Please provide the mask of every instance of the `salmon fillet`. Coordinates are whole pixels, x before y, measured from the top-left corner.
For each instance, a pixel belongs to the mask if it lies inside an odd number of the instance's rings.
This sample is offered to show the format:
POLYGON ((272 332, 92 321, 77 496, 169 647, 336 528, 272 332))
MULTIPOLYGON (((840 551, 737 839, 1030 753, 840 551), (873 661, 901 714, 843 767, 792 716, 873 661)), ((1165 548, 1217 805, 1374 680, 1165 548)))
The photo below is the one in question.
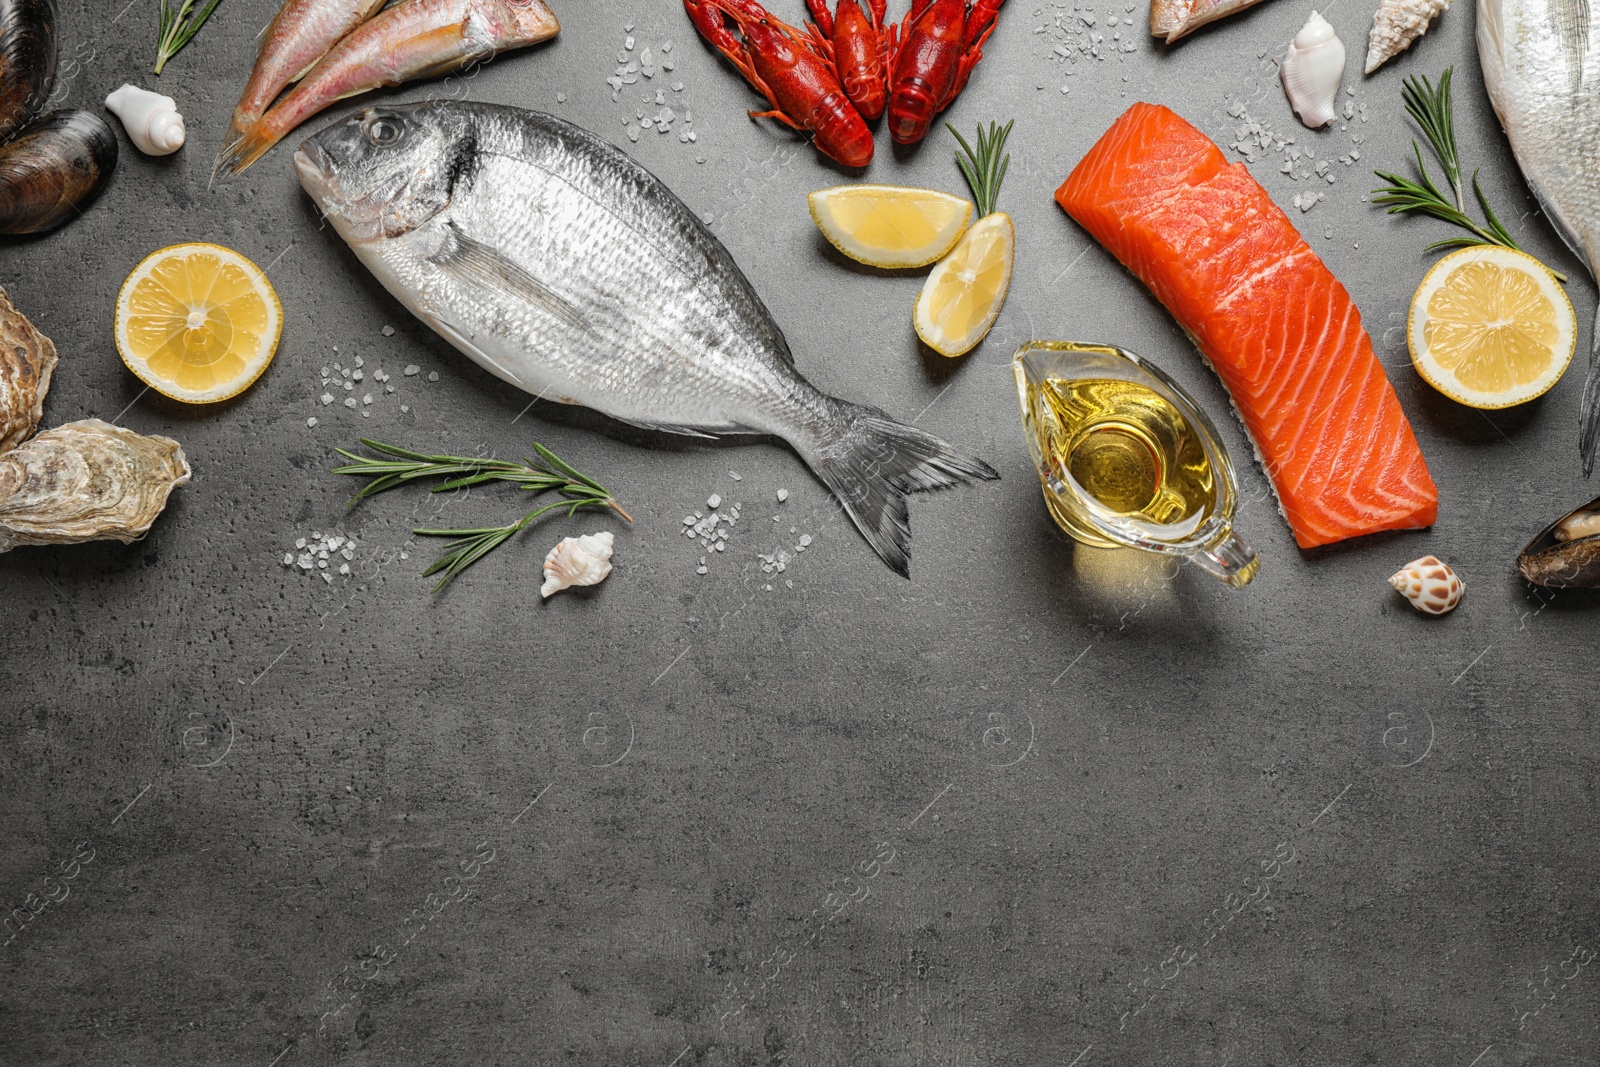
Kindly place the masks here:
POLYGON ((1224 384, 1270 478, 1298 545, 1309 548, 1379 531, 1427 527, 1436 520, 1438 495, 1411 427, 1348 294, 1242 163, 1230 163, 1206 136, 1166 107, 1139 102, 1118 118, 1055 193, 1061 207, 1145 283, 1189 333, 1224 384))

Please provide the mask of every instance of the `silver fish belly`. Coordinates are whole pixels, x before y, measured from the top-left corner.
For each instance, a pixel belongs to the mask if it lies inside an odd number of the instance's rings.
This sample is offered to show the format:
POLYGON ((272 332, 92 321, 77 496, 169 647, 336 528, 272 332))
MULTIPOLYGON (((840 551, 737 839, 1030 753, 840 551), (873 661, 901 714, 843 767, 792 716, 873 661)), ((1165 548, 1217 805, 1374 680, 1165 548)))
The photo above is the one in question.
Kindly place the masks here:
MULTIPOLYGON (((797 372, 783 334, 725 248, 665 186, 623 153, 568 122, 519 109, 443 101, 366 111, 313 137, 295 158, 304 184, 363 262, 397 299, 475 362, 536 397, 583 405, 640 427, 692 435, 770 434, 787 440, 840 499, 868 540, 898 572, 907 572, 909 540, 904 493, 998 476, 983 462, 957 455, 941 441, 878 412, 822 394, 797 372), (376 115, 419 126, 437 120, 460 128, 446 140, 458 155, 446 202, 419 224, 388 226, 395 236, 359 236, 339 192, 340 155, 357 152, 345 127, 376 115)), ((426 210, 399 203, 396 216, 426 210)))
MULTIPOLYGON (((1522 174, 1559 235, 1595 276, 1600 244, 1600 43, 1585 0, 1478 0, 1476 33, 1480 63, 1488 96, 1505 131, 1522 174)), ((1586 474, 1592 473, 1600 440, 1600 321, 1591 338, 1590 366, 1581 404, 1580 449, 1586 474)))

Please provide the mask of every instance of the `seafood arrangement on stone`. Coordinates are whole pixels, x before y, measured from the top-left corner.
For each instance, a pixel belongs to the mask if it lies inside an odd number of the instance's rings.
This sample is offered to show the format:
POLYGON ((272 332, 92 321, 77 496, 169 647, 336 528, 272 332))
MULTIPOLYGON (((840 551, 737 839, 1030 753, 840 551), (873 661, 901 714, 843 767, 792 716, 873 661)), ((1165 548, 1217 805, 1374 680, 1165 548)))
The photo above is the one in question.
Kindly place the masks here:
POLYGON ((896 144, 908 145, 922 141, 937 114, 949 106, 961 92, 994 29, 999 0, 914 0, 901 24, 885 28, 886 0, 868 0, 870 19, 855 0, 839 0, 838 14, 830 14, 825 0, 806 0, 816 23, 803 32, 772 15, 755 0, 683 0, 695 26, 773 106, 769 112, 751 112, 752 117, 770 117, 813 135, 817 150, 848 167, 866 167, 873 155, 872 135, 866 124, 887 110, 890 133, 896 144))
MULTIPOLYGON (((1557 233, 1595 276, 1600 263, 1600 184, 1595 181, 1593 162, 1600 154, 1600 100, 1591 87, 1600 74, 1600 59, 1590 35, 1589 7, 1586 0, 1478 0, 1476 39, 1485 88, 1525 179, 1557 233)), ((1580 414, 1580 451, 1585 475, 1592 473, 1600 446, 1600 330, 1596 330, 1591 341, 1589 373, 1583 391, 1580 414)))
POLYGON ((173 98, 145 90, 130 84, 125 84, 106 97, 105 106, 118 117, 136 148, 145 155, 158 156, 171 155, 186 143, 186 125, 173 98))
POLYGON ((1552 523, 1538 534, 1522 549, 1517 558, 1517 568, 1524 578, 1535 585, 1551 588, 1584 588, 1600 586, 1600 498, 1596 498, 1552 523))
POLYGON ((1331 25, 1316 11, 1312 11, 1308 21, 1292 40, 1280 68, 1280 76, 1290 104, 1305 126, 1315 129, 1333 122, 1337 119, 1335 104, 1346 61, 1345 48, 1331 25))
POLYGON ((0 454, 0 553, 22 545, 63 544, 112 539, 128 543, 143 538, 165 506, 172 490, 189 482, 191 471, 180 444, 166 437, 144 435, 92 418, 45 430, 13 450, 0 454))
POLYGON ((54 345, 13 305, 4 289, 0 287, 0 453, 10 450, 31 436, 42 417, 43 404, 58 358, 54 345))
POLYGON ((435 77, 488 61, 500 53, 549 40, 559 32, 559 22, 544 0, 402 0, 368 19, 339 39, 299 80, 293 89, 246 128, 240 130, 219 152, 214 174, 240 174, 300 124, 340 100, 384 86, 399 85, 417 78, 435 77))
POLYGON ((1453 610, 1459 603, 1464 591, 1464 584, 1451 568, 1432 554, 1411 561, 1387 580, 1390 586, 1405 597, 1418 612, 1431 615, 1443 615, 1453 610))
POLYGON ((683 0, 699 33, 716 48, 771 105, 770 110, 750 113, 752 118, 772 118, 794 129, 811 133, 816 150, 847 167, 863 167, 870 163, 875 149, 871 131, 848 97, 834 67, 810 36, 771 15, 754 0, 683 0))
POLYGON ((1253 6, 1262 0, 1151 0, 1150 15, 1150 33, 1170 44, 1187 35, 1200 27, 1253 6))
POLYGON ((541 597, 547 598, 559 591, 576 586, 592 586, 600 583, 611 573, 614 537, 608 530, 596 534, 565 538, 546 555, 543 566, 544 580, 540 590, 541 597))
POLYGON ((0 235, 23 235, 48 231, 77 216, 108 182, 118 160, 115 133, 99 116, 77 109, 58 110, 39 116, 53 85, 57 62, 56 11, 54 0, 0 0, 0 235))
POLYGON ((1310 548, 1369 533, 1426 527, 1435 521, 1439 496, 1412 430, 1348 293, 1242 163, 1230 163, 1206 136, 1165 107, 1138 102, 1111 126, 1057 190, 1057 203, 1144 282, 1187 331, 1224 384, 1256 448, 1299 546, 1310 548))
POLYGON ((588 407, 645 429, 702 437, 764 433, 785 439, 832 491, 870 544, 894 570, 906 575, 909 565, 908 493, 999 476, 988 465, 876 410, 826 395, 801 376, 781 330, 724 246, 670 190, 629 156, 577 126, 538 112, 478 103, 435 101, 363 110, 306 140, 294 158, 301 183, 352 250, 399 302, 480 366, 532 395, 588 407))
POLYGON ((1374 16, 1373 24, 1369 34, 1369 44, 1364 73, 1371 74, 1390 59, 1407 49, 1428 30, 1434 18, 1449 8, 1451 0, 1382 0, 1374 16))

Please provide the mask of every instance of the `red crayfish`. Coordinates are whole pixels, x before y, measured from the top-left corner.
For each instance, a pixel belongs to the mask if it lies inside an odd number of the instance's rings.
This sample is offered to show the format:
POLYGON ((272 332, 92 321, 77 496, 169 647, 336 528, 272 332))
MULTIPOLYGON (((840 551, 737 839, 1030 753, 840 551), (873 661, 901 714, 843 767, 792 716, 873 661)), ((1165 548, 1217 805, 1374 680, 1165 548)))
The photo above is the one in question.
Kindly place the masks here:
POLYGON ((969 11, 965 0, 915 0, 899 30, 898 40, 892 41, 888 81, 890 134, 897 144, 915 144, 926 134, 935 115, 949 105, 962 90, 974 66, 982 57, 982 46, 994 30, 996 14, 1003 0, 975 0, 969 11))
POLYGON ((912 7, 899 27, 885 27, 886 0, 851 0, 836 0, 836 14, 830 14, 826 0, 805 0, 815 22, 804 33, 772 16, 755 0, 683 0, 699 32, 727 58, 772 105, 770 112, 751 112, 752 117, 772 117, 797 129, 812 131, 818 150, 848 167, 866 166, 873 154, 872 137, 863 120, 877 118, 887 107, 891 135, 898 144, 912 144, 922 140, 934 118, 960 94, 994 27, 1000 0, 963 0, 912 0, 912 7), (727 19, 736 24, 738 37, 729 29, 727 19))
POLYGON ((753 118, 770 117, 799 130, 812 131, 817 149, 847 167, 865 167, 872 159, 874 148, 873 136, 858 111, 846 95, 831 61, 819 53, 817 40, 772 16, 754 0, 683 0, 698 31, 734 65, 752 86, 773 105, 770 111, 750 113, 753 118), (736 37, 725 20, 732 19, 739 32, 736 37))
POLYGON ((837 15, 830 14, 826 0, 806 0, 815 24, 808 27, 817 51, 831 62, 848 98, 863 118, 869 121, 875 120, 883 113, 887 97, 886 58, 890 34, 885 28, 886 0, 867 0, 870 16, 863 12, 857 0, 837 0, 837 15))

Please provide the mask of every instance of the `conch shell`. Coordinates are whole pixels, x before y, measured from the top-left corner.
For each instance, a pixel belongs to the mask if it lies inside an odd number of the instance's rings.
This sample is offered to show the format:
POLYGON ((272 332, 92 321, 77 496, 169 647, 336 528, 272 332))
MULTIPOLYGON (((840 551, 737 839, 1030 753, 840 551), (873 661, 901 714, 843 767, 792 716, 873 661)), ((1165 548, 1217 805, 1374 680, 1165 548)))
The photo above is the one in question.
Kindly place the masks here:
POLYGON ((21 545, 72 543, 111 538, 127 543, 143 538, 164 507, 171 490, 188 482, 192 473, 180 445, 167 437, 142 435, 92 418, 46 430, 17 448, 0 455, 0 553, 21 545))
POLYGON ((1280 73, 1286 94, 1293 109, 1307 127, 1318 128, 1336 120, 1335 101, 1345 64, 1345 49, 1331 25, 1315 10, 1306 23, 1292 41, 1281 66, 1280 73))
POLYGON ((1415 609, 1426 614, 1441 615, 1453 610, 1459 603, 1465 586, 1450 567, 1431 554, 1413 561, 1388 579, 1390 585, 1407 598, 1415 609))
POLYGON ((1584 588, 1600 585, 1600 499, 1596 499, 1553 522, 1532 539, 1517 556, 1518 571, 1532 584, 1550 588, 1584 588))
POLYGON ((593 586, 604 580, 611 571, 614 537, 608 530, 597 534, 565 538, 547 554, 544 563, 545 580, 541 588, 541 595, 546 598, 563 589, 573 586, 593 586))
POLYGON ((36 329, 11 302, 4 288, 0 286, 0 454, 18 446, 32 434, 42 416, 42 407, 58 357, 53 343, 36 329))
POLYGON ((1369 49, 1365 64, 1365 74, 1371 74, 1388 60, 1406 49, 1429 28, 1431 21, 1450 6, 1451 0, 1383 0, 1376 13, 1369 36, 1369 49))
POLYGON ((130 84, 125 84, 106 97, 105 106, 118 116, 135 146, 144 154, 154 156, 170 155, 182 147, 186 139, 185 122, 173 98, 149 91, 130 84))

